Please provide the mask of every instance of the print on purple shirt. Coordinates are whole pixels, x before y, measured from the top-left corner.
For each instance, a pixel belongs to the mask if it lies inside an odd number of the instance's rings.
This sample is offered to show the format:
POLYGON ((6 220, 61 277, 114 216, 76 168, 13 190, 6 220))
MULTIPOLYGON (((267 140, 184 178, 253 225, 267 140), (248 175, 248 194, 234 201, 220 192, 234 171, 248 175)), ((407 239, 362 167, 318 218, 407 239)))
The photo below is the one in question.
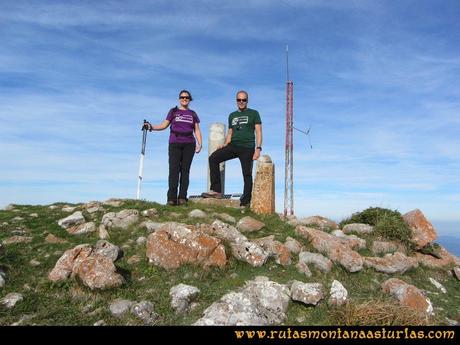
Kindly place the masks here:
POLYGON ((188 109, 184 110, 176 107, 170 110, 166 118, 171 124, 170 128, 170 132, 169 143, 195 143, 195 139, 193 135, 195 124, 200 122, 200 121, 197 115, 193 110, 188 109))

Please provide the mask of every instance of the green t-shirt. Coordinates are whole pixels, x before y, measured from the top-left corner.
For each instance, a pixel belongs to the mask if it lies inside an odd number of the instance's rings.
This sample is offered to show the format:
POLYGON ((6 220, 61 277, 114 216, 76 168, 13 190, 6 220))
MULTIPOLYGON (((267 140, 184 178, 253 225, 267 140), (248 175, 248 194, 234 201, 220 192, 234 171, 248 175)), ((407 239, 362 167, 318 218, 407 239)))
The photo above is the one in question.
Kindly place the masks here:
POLYGON ((255 147, 255 124, 261 124, 261 120, 258 111, 248 108, 243 111, 237 111, 233 112, 229 115, 228 124, 228 128, 232 128, 233 131, 231 140, 231 144, 237 146, 253 148, 255 147))

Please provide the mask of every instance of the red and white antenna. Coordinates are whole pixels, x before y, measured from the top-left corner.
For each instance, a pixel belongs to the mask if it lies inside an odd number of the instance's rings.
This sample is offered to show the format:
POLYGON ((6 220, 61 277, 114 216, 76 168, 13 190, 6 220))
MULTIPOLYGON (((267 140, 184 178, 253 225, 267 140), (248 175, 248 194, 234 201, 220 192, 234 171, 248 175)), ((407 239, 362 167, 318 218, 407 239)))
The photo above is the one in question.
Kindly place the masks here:
POLYGON ((286 45, 286 64, 287 70, 286 93, 286 128, 285 151, 285 179, 284 202, 284 216, 290 215, 294 215, 293 183, 293 81, 289 80, 289 70, 288 47, 286 45))

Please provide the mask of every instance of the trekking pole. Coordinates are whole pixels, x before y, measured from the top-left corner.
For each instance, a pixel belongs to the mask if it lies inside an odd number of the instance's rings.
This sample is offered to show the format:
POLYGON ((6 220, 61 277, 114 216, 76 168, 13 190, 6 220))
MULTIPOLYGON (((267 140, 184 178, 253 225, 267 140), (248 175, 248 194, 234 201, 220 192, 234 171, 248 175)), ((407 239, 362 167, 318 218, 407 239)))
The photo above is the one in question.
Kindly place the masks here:
POLYGON ((143 134, 141 151, 140 164, 138 177, 137 194, 137 201, 138 199, 139 201, 140 197, 141 184, 143 176, 143 167, 144 163, 145 151, 146 142, 148 126, 148 122, 144 119, 144 123, 142 128, 143 134))

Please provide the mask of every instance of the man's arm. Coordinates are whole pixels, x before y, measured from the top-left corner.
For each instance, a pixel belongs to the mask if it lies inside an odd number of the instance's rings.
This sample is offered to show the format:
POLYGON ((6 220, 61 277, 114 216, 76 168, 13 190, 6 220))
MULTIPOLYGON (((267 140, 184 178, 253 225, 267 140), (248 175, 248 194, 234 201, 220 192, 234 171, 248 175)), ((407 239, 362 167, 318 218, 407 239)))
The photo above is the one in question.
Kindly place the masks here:
POLYGON ((221 146, 224 147, 230 144, 231 142, 232 135, 233 133, 233 129, 231 128, 229 128, 225 141, 224 145, 221 146))
POLYGON ((260 149, 257 148, 262 147, 262 125, 260 124, 255 124, 256 143, 256 148, 254 152, 253 159, 253 160, 257 160, 260 156, 260 149))

